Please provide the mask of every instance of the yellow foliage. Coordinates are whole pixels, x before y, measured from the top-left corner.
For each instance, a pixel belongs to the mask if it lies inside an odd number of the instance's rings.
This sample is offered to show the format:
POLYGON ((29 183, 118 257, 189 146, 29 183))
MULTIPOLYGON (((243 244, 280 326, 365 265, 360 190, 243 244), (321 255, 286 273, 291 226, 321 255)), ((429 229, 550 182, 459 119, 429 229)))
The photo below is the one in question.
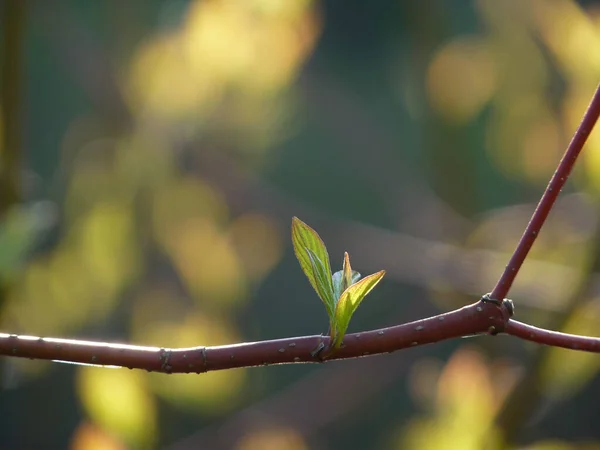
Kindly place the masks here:
POLYGON ((557 0, 550 2, 542 0, 536 0, 531 2, 533 21, 536 28, 542 35, 544 42, 553 53, 559 66, 566 78, 575 84, 585 83, 593 88, 600 73, 600 56, 594 52, 590 52, 590 48, 594 48, 600 45, 600 29, 586 12, 574 0, 557 0))
MULTIPOLYGON (((84 268, 90 273, 96 289, 104 293, 107 299, 114 298, 140 269, 140 264, 133 213, 130 204, 98 202, 81 220, 78 226, 78 241, 77 250, 84 268)), ((104 307, 99 304, 98 312, 105 313, 104 307)))
POLYGON ((79 397, 87 413, 95 424, 105 431, 115 435, 127 443, 128 447, 143 448, 151 448, 156 438, 156 407, 154 401, 147 388, 147 375, 138 371, 130 371, 126 369, 114 369, 87 367, 82 367, 78 369, 77 388, 79 397))
POLYGON ((83 264, 79 246, 65 243, 52 254, 44 258, 39 258, 28 267, 18 288, 14 290, 6 307, 6 312, 11 318, 11 327, 31 333, 50 335, 68 333, 79 328, 88 320, 97 320, 109 313, 116 299, 112 288, 110 293, 98 281, 95 275, 83 264))
POLYGON ((491 98, 496 87, 496 70, 488 48, 484 40, 476 37, 462 37, 447 44, 436 53, 428 69, 427 76, 427 86, 430 102, 447 120, 463 123, 473 119, 491 98))
POLYGON ((308 1, 297 2, 254 0, 242 1, 220 0, 196 1, 190 9, 187 19, 184 43, 192 69, 196 74, 211 73, 219 79, 239 86, 244 89, 256 90, 260 92, 276 91, 289 83, 291 77, 312 47, 318 28, 310 7, 312 2, 308 1))
POLYGON ((236 136, 243 136, 243 149, 264 148, 278 135, 276 128, 281 122, 285 111, 285 91, 313 47, 319 32, 319 24, 311 1, 304 0, 291 2, 267 0, 234 1, 230 0, 192 1, 181 28, 150 40, 140 49, 131 65, 127 94, 133 107, 141 119, 140 124, 152 124, 156 118, 169 122, 188 138, 198 132, 225 130, 229 137, 229 129, 236 129, 236 136))
MULTIPOLYGON (((525 2, 510 0, 500 2, 492 0, 478 0, 475 5, 487 29, 480 37, 460 37, 443 46, 433 57, 428 73, 427 85, 431 103, 447 120, 461 123, 471 119, 489 102, 490 116, 486 123, 486 147, 492 160, 505 176, 545 184, 548 172, 556 165, 570 136, 579 122, 600 75, 600 55, 590 54, 589 49, 600 43, 600 21, 598 12, 586 11, 573 0, 559 0, 551 2, 540 0, 525 2), (556 109, 551 95, 553 71, 555 67, 563 73, 566 93, 563 105, 556 109)), ((600 139, 593 134, 584 153, 585 165, 590 184, 598 193, 600 175, 600 139)))
MULTIPOLYGON (((600 133, 594 131, 589 137, 580 158, 581 163, 586 175, 585 187, 594 193, 596 197, 600 194, 600 133)), ((593 86, 587 85, 581 86, 574 86, 566 93, 563 104, 564 115, 565 121, 569 129, 574 130, 578 126, 583 114, 589 104, 590 96, 593 91, 593 86)))
POLYGON ((214 226, 212 222, 202 218, 198 218, 181 223, 173 232, 166 237, 168 251, 178 271, 191 293, 206 304, 227 305, 238 303, 244 299, 246 293, 244 272, 236 253, 226 235, 214 226))
POLYGON ((165 119, 180 120, 192 115, 197 120, 209 114, 221 93, 221 87, 215 73, 208 70, 194 77, 190 76, 190 67, 183 51, 180 35, 174 34, 158 37, 148 42, 138 52, 132 64, 128 93, 134 110, 139 111, 141 115, 148 114, 159 115, 165 119))
POLYGON ((465 349, 457 351, 443 370, 437 384, 437 393, 433 406, 432 416, 413 420, 403 431, 400 448, 408 448, 418 450, 446 448, 444 449, 477 450, 483 448, 493 448, 499 437, 492 426, 496 411, 508 389, 508 386, 512 381, 503 386, 499 385, 499 370, 494 372, 494 382, 492 382, 492 373, 480 354, 474 351, 465 349))
POLYGON ((522 170, 532 180, 542 182, 548 180, 548 174, 552 173, 564 150, 563 144, 564 140, 561 131, 560 123, 551 114, 545 115, 541 113, 539 118, 533 121, 524 134, 522 145, 522 170))
POLYGON ((154 227, 156 238, 170 257, 180 276, 194 298, 202 300, 206 304, 213 304, 219 307, 228 306, 243 300, 246 292, 246 280, 244 269, 235 249, 224 228, 228 215, 226 204, 219 194, 207 185, 197 180, 183 179, 163 187, 155 197, 153 207, 154 227))

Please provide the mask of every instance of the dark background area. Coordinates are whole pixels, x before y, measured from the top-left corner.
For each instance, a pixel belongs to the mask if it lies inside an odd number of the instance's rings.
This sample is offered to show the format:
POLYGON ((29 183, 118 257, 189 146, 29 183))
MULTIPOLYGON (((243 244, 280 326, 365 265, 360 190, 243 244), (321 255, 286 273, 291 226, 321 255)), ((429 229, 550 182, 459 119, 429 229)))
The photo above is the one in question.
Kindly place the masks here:
MULTIPOLYGON (((327 314, 295 261, 290 238, 291 216, 297 216, 320 232, 337 271, 347 250, 354 268, 365 275, 385 268, 387 275, 354 315, 349 332, 403 323, 471 303, 493 288, 600 79, 600 10, 597 2, 518 0, 434 1, 188 0, 24 1, 0 1, 2 112, 0 127, 0 318, 3 332, 171 347, 224 344, 327 332, 327 314)), ((598 356, 538 347, 512 338, 500 336, 457 340, 370 358, 313 366, 260 367, 196 375, 169 375, 4 358, 1 363, 0 448, 141 449, 473 449, 600 449, 598 356)), ((580 334, 597 335, 600 307, 598 282, 599 260, 600 139, 594 134, 511 292, 519 321, 580 334)))

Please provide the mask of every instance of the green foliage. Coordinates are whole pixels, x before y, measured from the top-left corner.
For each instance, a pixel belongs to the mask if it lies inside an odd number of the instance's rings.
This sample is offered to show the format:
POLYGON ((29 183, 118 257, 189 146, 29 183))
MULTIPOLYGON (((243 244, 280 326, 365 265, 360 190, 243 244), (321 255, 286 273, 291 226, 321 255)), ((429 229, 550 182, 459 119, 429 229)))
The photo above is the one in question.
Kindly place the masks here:
POLYGON ((358 272, 352 270, 350 265, 348 253, 346 251, 344 255, 343 265, 343 269, 334 273, 332 277, 334 288, 334 295, 336 300, 340 298, 342 294, 349 286, 353 284, 361 278, 361 274, 358 272))
POLYGON ((333 341, 332 346, 337 349, 341 344, 352 316, 364 298, 379 282, 385 274, 384 270, 376 272, 349 286, 342 294, 337 302, 335 313, 336 334, 332 337, 333 341))
POLYGON ((313 287, 325 305, 329 317, 330 327, 331 348, 336 349, 340 347, 352 316, 364 298, 377 284, 385 274, 383 270, 368 276, 360 281, 361 274, 351 269, 348 253, 344 254, 343 265, 342 269, 331 275, 329 256, 324 243, 316 231, 295 216, 292 221, 292 240, 296 256, 305 274, 313 287))
POLYGON ((311 265, 313 277, 315 284, 313 286, 327 308, 328 314, 331 318, 335 308, 335 301, 333 287, 331 277, 331 273, 325 266, 323 262, 310 248, 306 248, 305 250, 309 257, 311 265))
POLYGON ((331 276, 331 272, 328 252, 323 242, 318 234, 313 229, 296 217, 292 219, 292 240, 296 256, 304 272, 308 278, 313 288, 326 306, 330 318, 332 317, 335 306, 331 276))

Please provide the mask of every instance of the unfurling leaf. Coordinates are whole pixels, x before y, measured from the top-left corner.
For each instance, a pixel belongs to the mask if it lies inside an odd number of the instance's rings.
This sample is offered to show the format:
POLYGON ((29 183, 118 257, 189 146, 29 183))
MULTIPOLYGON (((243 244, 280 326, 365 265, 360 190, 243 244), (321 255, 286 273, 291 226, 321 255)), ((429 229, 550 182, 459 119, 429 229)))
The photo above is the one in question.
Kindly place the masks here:
POLYGON ((332 332, 331 337, 333 341, 332 345, 333 349, 338 349, 342 342, 352 316, 365 296, 370 292, 385 275, 385 271, 383 270, 368 276, 348 287, 341 295, 337 303, 334 316, 335 328, 335 333, 332 332))
POLYGON ((334 293, 335 302, 336 304, 344 291, 350 286, 355 283, 360 279, 361 275, 360 273, 351 269, 348 253, 345 251, 342 270, 334 273, 332 277, 334 293))
POLYGON ((333 319, 333 313, 335 306, 329 256, 325 245, 316 231, 296 217, 292 218, 292 240, 295 253, 303 271, 309 280, 313 288, 326 306, 331 322, 333 319))
MULTIPOLYGON (((331 339, 331 343, 327 351, 327 356, 340 347, 352 316, 363 299, 385 275, 385 271, 378 272, 362 279, 360 273, 352 270, 347 251, 344 255, 342 270, 332 275, 330 265, 329 257, 326 247, 316 231, 296 217, 292 218, 292 239, 295 253, 303 271, 314 289, 325 304, 330 324, 329 334, 331 339)), ((318 352, 324 348, 322 342, 315 352, 318 352)))

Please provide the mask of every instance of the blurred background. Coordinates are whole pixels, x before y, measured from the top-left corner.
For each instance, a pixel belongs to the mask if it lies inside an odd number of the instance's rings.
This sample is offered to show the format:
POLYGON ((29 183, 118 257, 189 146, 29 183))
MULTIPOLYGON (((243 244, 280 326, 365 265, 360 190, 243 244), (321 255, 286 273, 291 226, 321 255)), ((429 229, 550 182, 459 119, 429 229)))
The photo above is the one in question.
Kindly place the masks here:
MULTIPOLYGON (((472 303, 493 287, 600 80, 600 2, 564 0, 382 1, 250 0, 110 0, 91 2, 68 0, 3 0, 0 4, 0 318, 2 332, 173 347, 224 344, 327 332, 327 315, 293 256, 289 227, 294 214, 315 228, 327 243, 334 270, 339 270, 344 250, 350 252, 353 267, 365 275, 384 268, 388 275, 353 317, 349 332, 403 323, 472 303)), ((505 336, 457 340, 372 358, 327 364, 251 368, 196 375, 166 375, 3 358, 0 367, 0 449, 70 448, 74 450, 185 449, 585 449, 600 448, 599 356, 540 347, 505 336)), ((582 334, 597 335, 600 316, 600 133, 594 134, 511 292, 519 321, 582 334)))

